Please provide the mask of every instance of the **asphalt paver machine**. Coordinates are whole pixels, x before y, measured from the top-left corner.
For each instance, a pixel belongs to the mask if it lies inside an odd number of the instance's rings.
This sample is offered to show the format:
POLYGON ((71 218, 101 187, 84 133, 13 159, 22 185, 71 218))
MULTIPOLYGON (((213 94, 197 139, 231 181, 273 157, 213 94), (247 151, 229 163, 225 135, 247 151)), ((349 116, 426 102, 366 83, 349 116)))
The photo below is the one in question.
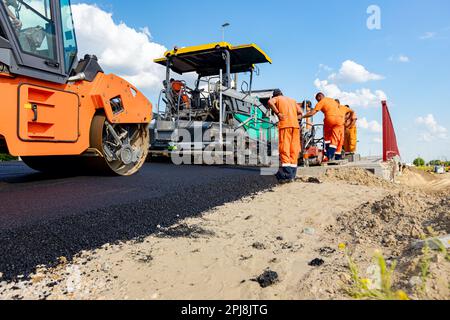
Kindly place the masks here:
POLYGON ((270 142, 277 138, 276 119, 267 107, 263 105, 253 91, 253 80, 258 64, 271 63, 271 59, 255 44, 235 46, 225 42, 190 47, 179 48, 166 52, 163 57, 154 61, 166 68, 166 76, 160 96, 158 107, 160 111, 151 127, 151 148, 150 152, 154 155, 166 155, 181 152, 204 152, 211 149, 211 145, 224 144, 231 141, 224 136, 245 136, 248 144, 253 144, 257 146, 266 145, 265 153, 270 154, 270 142), (202 141, 194 140, 195 132, 201 126, 202 141), (181 138, 181 131, 190 132, 192 139, 188 140, 181 138), (186 80, 179 80, 183 75, 190 77, 194 85, 190 87, 186 80), (239 81, 239 77, 247 77, 248 81, 239 81))

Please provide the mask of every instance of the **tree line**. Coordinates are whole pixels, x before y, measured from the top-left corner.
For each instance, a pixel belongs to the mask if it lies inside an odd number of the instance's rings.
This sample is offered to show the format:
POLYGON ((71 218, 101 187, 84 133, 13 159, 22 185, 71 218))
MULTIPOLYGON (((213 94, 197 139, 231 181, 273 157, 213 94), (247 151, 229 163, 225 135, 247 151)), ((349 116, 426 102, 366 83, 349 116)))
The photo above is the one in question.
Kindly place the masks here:
POLYGON ((450 167, 450 161, 448 161, 434 160, 427 163, 424 159, 419 157, 420 158, 415 159, 413 163, 416 167, 433 166, 441 166, 450 167))

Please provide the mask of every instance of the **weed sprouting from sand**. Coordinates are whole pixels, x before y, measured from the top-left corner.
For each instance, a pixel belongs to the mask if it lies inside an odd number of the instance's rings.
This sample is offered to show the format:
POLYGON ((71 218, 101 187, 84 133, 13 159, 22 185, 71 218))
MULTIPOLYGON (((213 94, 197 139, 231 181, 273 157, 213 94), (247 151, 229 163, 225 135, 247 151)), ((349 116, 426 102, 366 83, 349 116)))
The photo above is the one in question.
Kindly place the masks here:
POLYGON ((379 268, 380 266, 381 282, 381 289, 384 294, 388 300, 394 300, 397 296, 397 292, 394 293, 392 290, 392 276, 394 272, 397 265, 396 261, 392 263, 391 267, 388 267, 385 259, 381 253, 382 252, 380 252, 376 254, 376 258, 379 268))
POLYGON ((437 233, 430 226, 426 229, 433 238, 431 240, 427 240, 425 234, 422 238, 424 245, 422 249, 422 256, 419 263, 420 271, 420 277, 421 281, 420 285, 418 289, 419 294, 425 295, 426 291, 426 287, 428 282, 431 275, 431 267, 433 254, 431 246, 439 253, 437 254, 442 254, 447 262, 450 262, 450 255, 446 247, 438 237, 437 233))
POLYGON ((425 247, 421 250, 423 255, 420 261, 420 274, 421 282, 419 290, 420 294, 424 294, 426 290, 426 286, 430 275, 431 259, 431 250, 429 245, 427 241, 425 241, 424 246, 425 247))
MULTIPOLYGON (((347 259, 349 268, 351 273, 352 283, 351 287, 346 290, 348 295, 353 298, 358 299, 390 300, 410 300, 409 296, 402 290, 394 291, 392 283, 392 277, 397 265, 395 262, 389 267, 381 252, 377 252, 375 255, 375 259, 379 270, 380 282, 379 284, 373 283, 374 281, 370 279, 365 279, 360 276, 359 268, 349 253, 347 249, 345 249, 345 255, 347 259)), ((342 251, 342 246, 339 247, 342 251)))
POLYGON ((369 289, 369 283, 368 279, 364 279, 360 277, 360 273, 357 265, 349 255, 347 255, 348 263, 351 274, 352 282, 352 286, 346 290, 349 295, 350 296, 356 299, 371 298, 377 298, 374 292, 369 289))

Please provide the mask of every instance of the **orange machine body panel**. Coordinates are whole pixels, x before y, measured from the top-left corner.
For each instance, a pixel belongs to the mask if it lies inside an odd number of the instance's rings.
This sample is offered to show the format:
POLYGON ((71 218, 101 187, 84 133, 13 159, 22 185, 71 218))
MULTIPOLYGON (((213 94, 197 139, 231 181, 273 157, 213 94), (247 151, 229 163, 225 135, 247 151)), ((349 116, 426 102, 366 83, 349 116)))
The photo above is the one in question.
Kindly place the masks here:
POLYGON ((130 123, 149 123, 152 119, 152 105, 142 93, 126 81, 114 75, 106 75, 100 72, 93 82, 82 81, 61 85, 24 77, 12 77, 0 74, 0 136, 4 137, 10 153, 15 156, 44 156, 79 155, 85 152, 89 147, 91 122, 97 110, 103 110, 109 122, 125 124, 130 123), (113 100, 121 102, 113 106, 113 100))

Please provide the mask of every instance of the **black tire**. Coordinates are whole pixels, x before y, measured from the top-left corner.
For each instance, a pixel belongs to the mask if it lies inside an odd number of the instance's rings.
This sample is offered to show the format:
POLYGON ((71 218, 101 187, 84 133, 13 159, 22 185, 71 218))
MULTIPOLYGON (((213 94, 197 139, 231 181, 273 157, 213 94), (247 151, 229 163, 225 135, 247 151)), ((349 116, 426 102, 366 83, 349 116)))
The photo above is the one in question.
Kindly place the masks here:
POLYGON ((103 141, 105 130, 106 117, 102 115, 94 116, 91 127, 90 136, 90 146, 98 151, 102 155, 97 157, 91 156, 50 156, 28 157, 22 157, 23 162, 32 169, 43 173, 61 176, 88 175, 128 176, 132 175, 139 171, 145 163, 149 150, 149 133, 144 124, 136 124, 140 133, 135 145, 141 149, 142 153, 140 159, 135 163, 125 165, 119 161, 115 161, 111 162, 107 161, 103 147, 103 141))
POLYGON ((139 131, 138 136, 133 142, 132 140, 133 147, 139 148, 141 152, 141 155, 137 162, 125 164, 119 160, 108 161, 105 154, 104 145, 106 134, 106 117, 103 115, 96 115, 92 122, 90 134, 90 142, 91 148, 98 150, 103 157, 91 158, 89 161, 89 166, 94 170, 107 175, 126 176, 131 176, 140 170, 145 163, 149 152, 150 143, 149 134, 145 124, 126 125, 129 126, 137 126, 135 129, 139 131))

